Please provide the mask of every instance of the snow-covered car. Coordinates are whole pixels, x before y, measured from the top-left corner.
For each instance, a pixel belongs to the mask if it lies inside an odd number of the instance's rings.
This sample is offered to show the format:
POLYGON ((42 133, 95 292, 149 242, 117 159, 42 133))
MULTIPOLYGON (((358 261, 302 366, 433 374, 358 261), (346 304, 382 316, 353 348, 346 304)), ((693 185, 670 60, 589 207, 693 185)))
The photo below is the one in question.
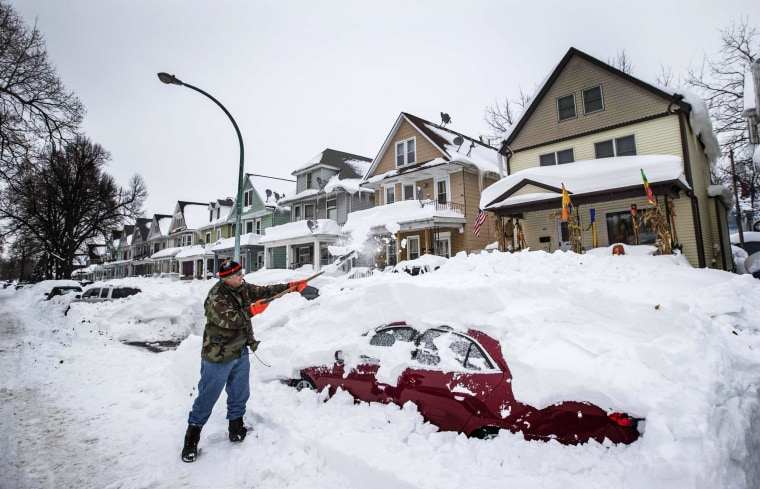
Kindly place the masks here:
POLYGON ((393 268, 393 272, 404 272, 414 276, 432 272, 437 270, 447 262, 447 258, 430 254, 426 254, 412 260, 405 260, 397 263, 393 268))
POLYGON ((50 300, 54 297, 69 294, 81 293, 83 290, 81 286, 71 285, 63 285, 59 286, 54 286, 51 291, 45 294, 46 300, 50 300))
POLYGON ((68 314, 72 304, 79 303, 88 303, 103 302, 118 299, 122 299, 140 293, 140 289, 136 287, 120 285, 97 285, 86 290, 80 295, 78 294, 70 303, 64 314, 68 314))
POLYGON ((734 255, 736 263, 738 273, 750 273, 756 278, 760 278, 760 232, 752 231, 745 231, 742 236, 744 245, 741 249, 741 240, 739 234, 735 233, 730 235, 730 240, 734 250, 734 255))
POLYGON ((512 376, 498 341, 478 330, 456 331, 445 325, 421 331, 402 321, 379 327, 369 334, 369 341, 360 343, 359 351, 337 351, 334 365, 306 367, 301 370, 301 378, 289 380, 289 384, 300 390, 306 388, 335 394, 338 388, 345 390, 359 401, 402 404, 413 401, 424 419, 444 431, 456 431, 472 437, 487 438, 494 436, 501 430, 520 433, 528 440, 555 440, 564 444, 578 444, 594 440, 628 444, 637 440, 643 427, 642 420, 629 414, 605 410, 588 402, 566 401, 539 409, 516 400, 512 390, 512 376))

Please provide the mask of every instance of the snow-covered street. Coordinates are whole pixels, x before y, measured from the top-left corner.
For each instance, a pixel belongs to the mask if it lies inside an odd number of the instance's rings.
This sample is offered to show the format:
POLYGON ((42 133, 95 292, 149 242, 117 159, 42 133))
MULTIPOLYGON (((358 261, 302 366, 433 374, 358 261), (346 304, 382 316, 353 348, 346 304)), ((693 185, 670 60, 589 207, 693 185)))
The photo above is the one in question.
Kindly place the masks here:
MULTIPOLYGON (((66 317, 67 296, 43 301, 41 286, 0 290, 0 443, 0 487, 205 488, 452 488, 478 486, 553 488, 754 488, 760 483, 760 435, 755 428, 760 405, 760 282, 750 276, 693 268, 680 257, 653 257, 635 252, 616 258, 600 249, 586 255, 534 252, 457 255, 436 272, 414 277, 403 274, 381 274, 357 280, 324 276, 313 281, 322 295, 312 302, 292 293, 276 301, 252 324, 262 345, 257 354, 268 367, 252 356, 252 395, 245 420, 255 429, 241 445, 228 442, 223 394, 201 436, 199 461, 186 465, 178 456, 197 382, 203 317, 202 302, 213 281, 174 282, 157 279, 121 279, 144 291, 124 300, 98 304, 74 304, 66 317), (368 341, 361 333, 396 319, 426 326, 439 324, 477 328, 499 339, 513 375, 515 396, 538 407, 564 400, 582 400, 647 418, 644 437, 630 445, 588 444, 572 446, 532 441, 507 433, 486 442, 437 429, 424 421, 413 405, 356 404, 344 391, 325 402, 325 395, 289 388, 279 380, 297 376, 300 367, 331 362, 335 350, 368 341), (176 350, 154 353, 124 341, 183 340, 176 350)), ((279 283, 308 276, 310 271, 267 270, 245 276, 249 283, 279 283)))

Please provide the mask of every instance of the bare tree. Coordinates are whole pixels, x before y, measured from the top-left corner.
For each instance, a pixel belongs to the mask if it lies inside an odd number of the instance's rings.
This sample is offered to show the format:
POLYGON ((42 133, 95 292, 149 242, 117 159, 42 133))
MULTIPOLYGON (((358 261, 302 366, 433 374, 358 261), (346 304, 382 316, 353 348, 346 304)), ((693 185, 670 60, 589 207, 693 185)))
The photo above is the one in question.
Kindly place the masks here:
POLYGON ((737 168, 737 183, 741 189, 743 210, 754 223, 760 219, 760 191, 758 169, 753 164, 748 150, 749 146, 747 121, 742 114, 744 107, 744 82, 750 65, 758 56, 759 31, 749 24, 747 19, 742 19, 738 22, 733 22, 720 31, 722 35, 722 44, 720 50, 712 57, 705 56, 700 66, 689 68, 685 83, 704 99, 710 114, 714 130, 720 142, 724 158, 711 172, 715 181, 733 189, 731 168, 727 160, 729 153, 733 150, 737 168))
POLYGON ((629 56, 628 56, 624 48, 623 50, 618 51, 615 58, 611 59, 608 59, 607 64, 612 66, 629 75, 633 74, 634 68, 629 56))
POLYGON ((526 95, 520 87, 518 98, 513 100, 505 99, 502 104, 497 100, 493 106, 487 107, 484 111, 484 119, 490 131, 485 137, 490 141, 503 139, 504 135, 515 122, 517 117, 523 112, 528 105, 531 99, 531 95, 526 95))
POLYGON ((48 60, 44 38, 35 26, 30 30, 13 8, 6 0, 0 0, 0 178, 13 178, 16 165, 23 161, 33 149, 43 147, 48 144, 57 145, 71 136, 80 124, 84 113, 84 108, 75 95, 65 89, 54 68, 48 60))
POLYGON ((143 180, 138 174, 133 177, 128 189, 118 188, 112 177, 102 171, 110 156, 100 145, 94 144, 84 137, 80 136, 60 150, 50 147, 45 155, 37 160, 29 160, 19 166, 18 177, 9 182, 9 191, 0 195, 0 220, 4 225, 3 231, 35 241, 47 259, 55 263, 56 277, 70 277, 74 258, 89 239, 98 236, 106 236, 113 228, 121 226, 125 221, 140 216, 147 193, 143 180))

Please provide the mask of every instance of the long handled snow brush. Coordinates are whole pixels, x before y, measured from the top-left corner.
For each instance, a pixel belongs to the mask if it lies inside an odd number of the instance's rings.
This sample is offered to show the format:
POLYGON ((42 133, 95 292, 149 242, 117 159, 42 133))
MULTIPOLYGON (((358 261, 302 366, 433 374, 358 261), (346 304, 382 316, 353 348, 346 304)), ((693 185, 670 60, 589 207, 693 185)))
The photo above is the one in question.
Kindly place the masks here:
POLYGON ((319 272, 298 283, 271 297, 259 300, 250 305, 250 310, 252 315, 261 314, 268 306, 270 302, 286 294, 297 290, 301 283, 307 283, 328 271, 332 272, 338 269, 343 264, 354 256, 356 254, 355 250, 348 253, 337 258, 333 263, 326 266, 319 272))

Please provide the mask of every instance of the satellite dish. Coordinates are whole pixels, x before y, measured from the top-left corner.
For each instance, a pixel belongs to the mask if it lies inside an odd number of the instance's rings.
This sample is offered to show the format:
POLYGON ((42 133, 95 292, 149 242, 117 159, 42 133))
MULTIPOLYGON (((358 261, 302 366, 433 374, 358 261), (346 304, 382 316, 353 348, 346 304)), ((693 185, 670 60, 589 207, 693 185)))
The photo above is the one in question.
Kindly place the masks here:
POLYGON ((322 187, 323 183, 321 178, 317 176, 316 179, 317 182, 320 187, 322 187))
POLYGON ((314 220, 307 220, 307 225, 309 229, 312 233, 317 229, 319 225, 318 221, 314 220))
POLYGON ((449 114, 441 112, 441 115, 442 125, 446 126, 445 125, 451 122, 451 118, 450 118, 449 114))
POLYGON ((274 196, 276 201, 279 201, 281 197, 279 193, 278 192, 274 192, 274 196))
POLYGON ((271 197, 272 195, 272 191, 270 189, 266 189, 265 191, 267 198, 271 197))
POLYGON ((458 146, 460 146, 462 145, 464 141, 463 137, 459 136, 456 136, 453 141, 454 144, 458 146))

